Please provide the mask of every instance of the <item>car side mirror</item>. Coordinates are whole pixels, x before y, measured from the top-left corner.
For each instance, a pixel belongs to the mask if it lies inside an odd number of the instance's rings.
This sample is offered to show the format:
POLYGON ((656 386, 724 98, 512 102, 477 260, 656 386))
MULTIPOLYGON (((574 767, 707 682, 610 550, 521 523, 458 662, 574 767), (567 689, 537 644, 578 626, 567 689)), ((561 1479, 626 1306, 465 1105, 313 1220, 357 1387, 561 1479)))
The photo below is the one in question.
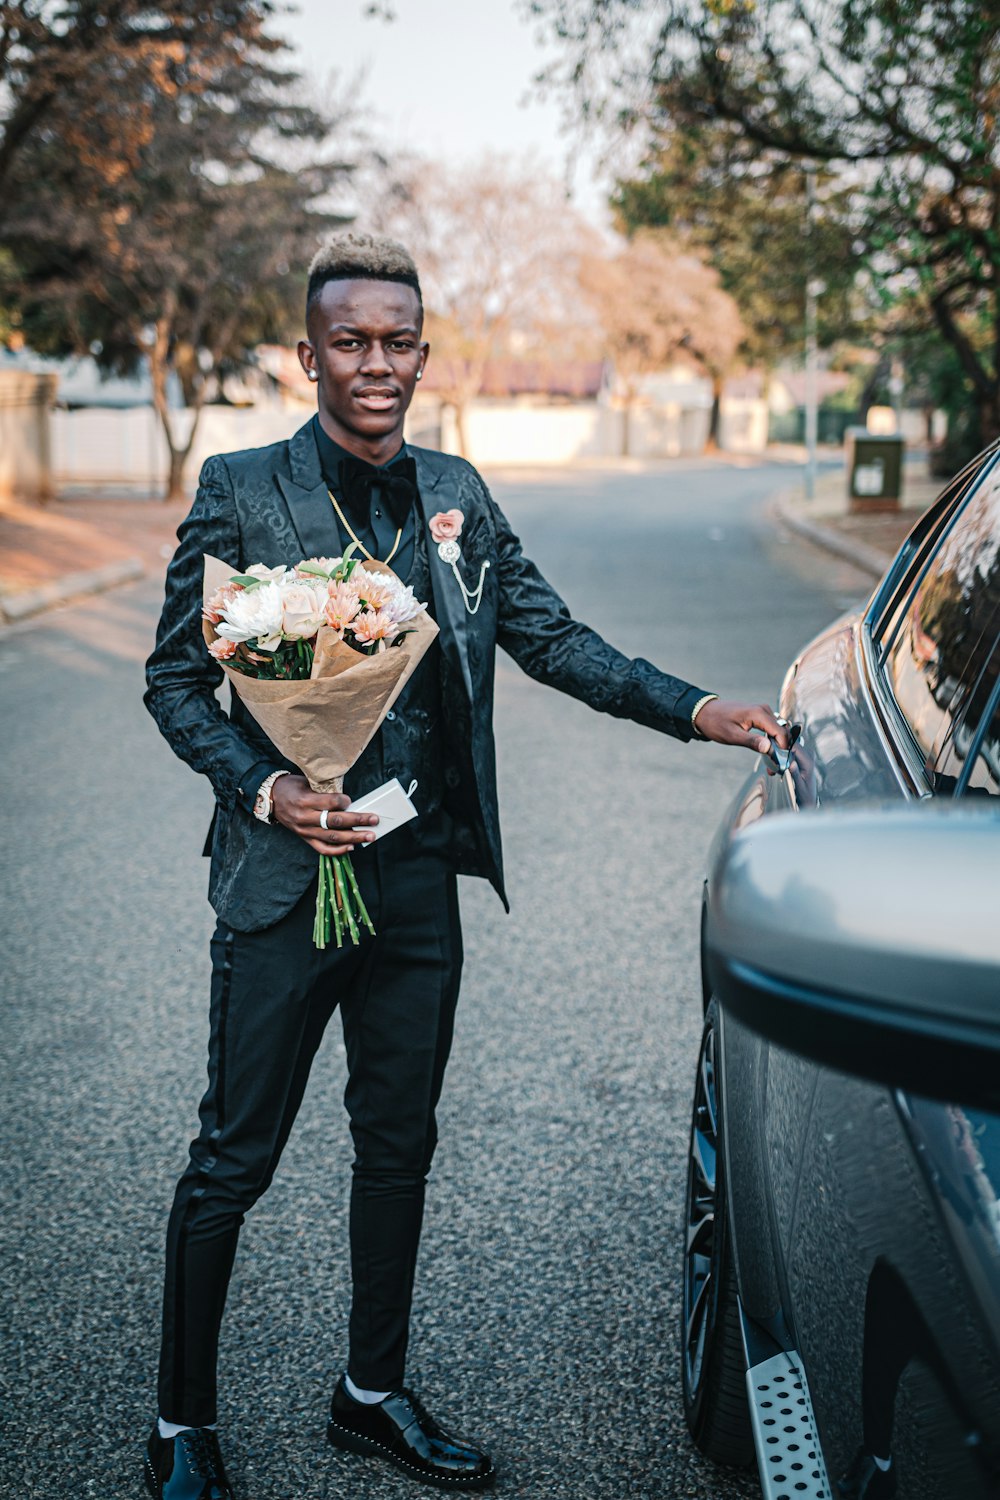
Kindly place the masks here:
POLYGON ((1000 1108, 1000 806, 950 802, 776 816, 734 834, 710 881, 706 934, 708 977, 724 1008, 770 1040, 819 1063, 909 1091, 973 1107, 1000 1108))

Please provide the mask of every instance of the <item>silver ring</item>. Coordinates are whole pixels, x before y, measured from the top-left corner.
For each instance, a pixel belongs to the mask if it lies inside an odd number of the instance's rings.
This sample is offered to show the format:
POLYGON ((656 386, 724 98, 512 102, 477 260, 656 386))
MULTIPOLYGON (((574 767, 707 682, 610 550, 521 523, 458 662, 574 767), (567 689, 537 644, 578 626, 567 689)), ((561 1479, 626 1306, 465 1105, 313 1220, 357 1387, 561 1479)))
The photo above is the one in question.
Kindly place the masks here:
POLYGON ((320 825, 323 830, 328 830, 328 809, 323 809, 320 815, 320 820, 319 818, 320 825))

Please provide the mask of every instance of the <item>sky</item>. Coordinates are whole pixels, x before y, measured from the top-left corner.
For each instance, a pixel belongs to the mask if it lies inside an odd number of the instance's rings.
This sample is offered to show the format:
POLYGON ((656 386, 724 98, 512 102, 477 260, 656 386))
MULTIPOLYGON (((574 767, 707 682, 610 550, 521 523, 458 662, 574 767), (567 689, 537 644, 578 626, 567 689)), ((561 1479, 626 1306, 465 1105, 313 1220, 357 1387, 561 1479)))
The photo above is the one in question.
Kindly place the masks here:
POLYGON ((590 157, 582 158, 562 129, 562 112, 558 99, 540 100, 532 87, 533 77, 554 54, 539 41, 537 24, 521 18, 512 0, 391 0, 374 8, 394 14, 392 23, 365 14, 374 7, 359 0, 297 0, 296 13, 283 17, 278 28, 299 51, 299 66, 321 81, 334 72, 345 80, 361 77, 362 118, 379 141, 390 149, 404 147, 445 162, 460 163, 489 150, 518 155, 533 152, 568 184, 574 203, 595 222, 603 222, 604 189, 590 157))

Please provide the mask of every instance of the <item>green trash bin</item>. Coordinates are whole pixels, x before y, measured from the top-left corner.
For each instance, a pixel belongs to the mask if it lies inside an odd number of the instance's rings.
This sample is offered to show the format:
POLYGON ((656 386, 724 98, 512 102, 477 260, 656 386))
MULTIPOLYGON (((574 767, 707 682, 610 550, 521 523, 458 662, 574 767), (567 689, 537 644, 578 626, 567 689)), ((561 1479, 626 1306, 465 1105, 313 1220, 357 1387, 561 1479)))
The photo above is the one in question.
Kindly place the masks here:
POLYGON ((851 511, 898 510, 901 493, 905 442, 900 434, 882 435, 870 433, 866 427, 854 426, 847 429, 845 434, 848 493, 851 511))

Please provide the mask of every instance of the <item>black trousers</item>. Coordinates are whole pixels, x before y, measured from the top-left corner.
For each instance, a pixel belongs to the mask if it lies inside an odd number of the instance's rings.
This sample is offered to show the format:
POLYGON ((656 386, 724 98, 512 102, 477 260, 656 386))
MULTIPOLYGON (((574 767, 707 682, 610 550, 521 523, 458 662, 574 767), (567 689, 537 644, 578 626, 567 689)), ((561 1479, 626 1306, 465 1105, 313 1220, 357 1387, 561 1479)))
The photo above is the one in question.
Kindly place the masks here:
POLYGON ((319 953, 311 944, 315 886, 281 922, 261 932, 240 933, 219 924, 213 940, 209 1084, 200 1107, 201 1128, 175 1195, 168 1228, 158 1409, 163 1419, 199 1427, 216 1421, 216 1365, 219 1334, 240 1225, 272 1178, 303 1097, 312 1061, 333 1011, 340 1006, 348 1065, 345 1097, 355 1150, 350 1211, 350 1238, 353 1296, 349 1332, 349 1375, 361 1388, 387 1390, 402 1383, 412 1290, 426 1181, 436 1143, 435 1111, 449 1054, 463 957, 455 876, 442 856, 420 849, 404 828, 355 856, 355 870, 378 936, 319 953))

